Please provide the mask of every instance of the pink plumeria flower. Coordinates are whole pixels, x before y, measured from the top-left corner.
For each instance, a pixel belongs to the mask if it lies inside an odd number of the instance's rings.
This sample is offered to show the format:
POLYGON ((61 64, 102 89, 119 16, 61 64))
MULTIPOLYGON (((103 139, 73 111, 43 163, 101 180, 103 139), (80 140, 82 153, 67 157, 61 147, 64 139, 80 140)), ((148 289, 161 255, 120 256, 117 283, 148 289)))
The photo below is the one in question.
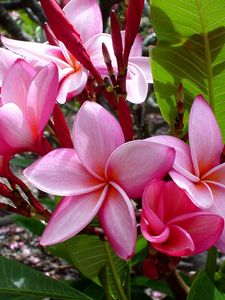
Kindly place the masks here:
POLYGON ((224 226, 224 219, 215 214, 211 214, 203 211, 193 204, 185 192, 180 189, 173 181, 167 182, 160 180, 154 180, 146 187, 143 195, 141 225, 141 230, 144 237, 150 242, 152 247, 170 256, 184 256, 195 255, 208 249, 216 243, 222 233, 224 226))
MULTIPOLYGON (((67 98, 69 99, 81 93, 85 87, 88 79, 88 72, 70 52, 66 48, 64 44, 56 39, 57 45, 50 45, 47 43, 40 43, 19 41, 2 37, 2 42, 5 47, 14 52, 24 56, 25 59, 37 69, 44 66, 50 62, 54 62, 58 67, 60 85, 57 100, 61 104, 65 103, 67 98)), ((94 35, 102 32, 102 19, 100 9, 96 0, 72 0, 64 7, 64 11, 69 21, 73 20, 72 24, 74 25, 84 43, 94 35)))
MULTIPOLYGON (((82 1, 82 6, 80 0, 72 0, 65 6, 64 11, 68 20, 80 34, 81 38, 93 64, 104 78, 109 75, 104 61, 102 51, 102 43, 105 43, 110 54, 115 72, 117 74, 117 66, 116 59, 114 54, 111 35, 110 34, 102 33, 102 17, 100 11, 95 7, 96 3, 96 0, 88 0, 82 1), (82 14, 88 8, 90 12, 90 19, 86 28, 84 25, 84 18, 82 14), (89 24, 91 19, 94 24, 89 24), (92 27, 96 27, 94 32, 92 27), (78 14, 80 18, 76 18, 78 14)), ((153 83, 153 80, 150 67, 149 58, 147 57, 142 57, 142 40, 140 35, 138 35, 131 49, 129 57, 128 66, 126 85, 127 93, 127 100, 136 104, 144 102, 147 96, 148 88, 148 83, 153 83)), ((124 47, 125 35, 125 31, 121 32, 123 45, 124 47)), ((85 22, 87 22, 86 18, 85 22)))
MULTIPOLYGON (((88 72, 66 48, 62 41, 58 41, 58 45, 56 46, 45 44, 27 42, 12 40, 2 37, 2 42, 6 48, 24 56, 31 63, 37 67, 51 61, 55 62, 59 69, 60 88, 57 99, 59 103, 65 103, 66 98, 70 98, 82 92, 87 82, 88 76, 88 72)), ((113 50, 111 35, 102 33, 103 29, 101 12, 98 4, 96 0, 71 0, 63 9, 66 17, 80 35, 81 40, 89 55, 93 64, 100 72, 103 77, 108 76, 107 69, 103 59, 102 50, 102 43, 105 43, 111 55, 115 72, 117 72, 116 61, 113 50)), ((127 93, 127 99, 133 103, 141 103, 145 101, 148 89, 148 83, 152 83, 153 81, 150 69, 149 60, 147 57, 142 57, 142 45, 140 36, 138 36, 131 50, 128 66, 128 75, 126 83, 127 93)), ((124 32, 122 35, 124 41, 124 32)))
POLYGON ((27 168, 24 173, 25 177, 38 188, 48 193, 64 196, 54 212, 42 236, 40 243, 44 245, 50 245, 65 241, 79 232, 98 214, 101 225, 108 239, 118 256, 124 259, 129 259, 134 253, 136 238, 136 221, 133 206, 129 198, 135 198, 140 197, 148 181, 154 178, 162 178, 172 166, 175 154, 172 148, 143 140, 124 143, 124 138, 122 130, 116 119, 106 110, 98 104, 91 102, 85 102, 77 114, 73 128, 73 136, 74 149, 58 149, 51 152, 27 168))
POLYGON ((65 103, 67 97, 70 98, 75 96, 82 92, 87 82, 88 76, 88 72, 67 50, 62 42, 58 42, 58 46, 50 45, 46 43, 40 43, 30 42, 15 40, 4 37, 1 38, 2 42, 6 48, 19 54, 37 70, 39 70, 51 62, 53 62, 57 65, 59 73, 59 89, 57 97, 57 101, 62 104, 65 103))
MULTIPOLYGON (((165 145, 169 145, 174 148, 176 152, 176 156, 172 170, 169 173, 172 178, 178 186, 184 190, 193 202, 196 205, 202 209, 207 209, 211 212, 215 212, 225 218, 225 163, 221 163, 221 156, 223 149, 222 136, 216 120, 211 108, 202 96, 198 96, 193 103, 190 114, 189 121, 189 145, 174 137, 168 136, 159 136, 148 139, 153 142, 161 143, 165 145)), ((225 230, 216 245, 221 251, 225 252, 225 230)))
POLYGON ((44 145, 44 141, 42 138, 44 128, 50 117, 52 111, 56 102, 56 98, 58 90, 58 73, 57 68, 54 63, 49 64, 38 72, 35 71, 34 68, 22 59, 17 59, 7 72, 4 78, 1 91, 0 124, 0 155, 8 155, 26 151, 32 151, 41 152, 44 145))

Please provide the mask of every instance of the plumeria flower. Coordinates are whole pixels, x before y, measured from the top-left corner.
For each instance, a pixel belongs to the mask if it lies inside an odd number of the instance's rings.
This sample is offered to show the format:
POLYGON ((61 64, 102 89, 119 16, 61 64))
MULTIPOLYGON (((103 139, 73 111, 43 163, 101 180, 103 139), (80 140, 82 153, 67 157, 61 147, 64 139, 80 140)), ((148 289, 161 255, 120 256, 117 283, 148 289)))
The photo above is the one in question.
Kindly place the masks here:
POLYGON ((154 180, 146 187, 143 194, 141 224, 141 230, 144 237, 150 242, 152 247, 170 256, 184 256, 195 255, 206 250, 214 245, 220 237, 224 227, 224 220, 220 216, 206 212, 195 206, 186 193, 179 188, 173 181, 167 182, 160 180, 154 180))
MULTIPOLYGON (((166 145, 169 145, 175 149, 176 155, 173 167, 169 174, 178 186, 184 190, 196 206, 202 209, 206 209, 211 212, 215 212, 225 218, 225 163, 221 163, 221 156, 223 149, 222 136, 216 120, 211 108, 202 96, 198 96, 193 103, 190 113, 188 133, 189 133, 189 145, 182 141, 174 137, 168 136, 160 136, 149 138, 148 140, 166 145)), ((216 245, 221 251, 225 252, 225 230, 216 245)))
MULTIPOLYGON (((44 44, 12 40, 2 36, 2 42, 6 48, 24 56, 26 60, 33 64, 35 67, 42 66, 48 62, 52 61, 56 63, 59 69, 59 73, 60 85, 59 94, 57 98, 59 103, 65 103, 66 98, 70 98, 82 92, 87 82, 88 76, 88 72, 71 53, 65 46, 62 41, 58 41, 56 46, 50 45, 46 43, 44 44)), ((103 77, 108 76, 107 70, 102 53, 102 42, 106 44, 112 59, 114 69, 117 74, 117 66, 112 44, 111 35, 102 33, 103 29, 101 12, 98 4, 96 0, 72 0, 63 8, 66 18, 79 34, 82 42, 93 64, 103 77)), ((146 99, 148 88, 148 83, 153 83, 148 57, 142 57, 142 45, 140 36, 138 36, 131 50, 129 59, 126 85, 127 91, 127 98, 130 102, 137 103, 141 103, 146 99)), ((56 19, 55 23, 58 31, 62 31, 61 27, 58 28, 56 19)), ((122 35, 124 41, 124 32, 122 35)))
POLYGON ((58 90, 58 73, 57 68, 53 62, 49 64, 38 72, 36 72, 34 68, 22 59, 17 59, 7 72, 4 78, 1 91, 0 124, 0 155, 9 155, 25 151, 29 151, 42 152, 44 146, 43 131, 49 119, 55 104, 58 90))
MULTIPOLYGON (((87 82, 88 76, 88 72, 67 50, 62 42, 58 42, 58 46, 52 45, 45 43, 40 43, 30 42, 15 40, 4 37, 2 37, 2 41, 5 46, 9 49, 19 54, 37 70, 39 70, 51 62, 53 62, 57 65, 59 73, 59 89, 57 97, 57 101, 60 103, 65 103, 67 97, 70 98, 75 96, 82 92, 87 82)), ((10 51, 7 52, 9 55, 10 51)))
POLYGON ((141 196, 148 181, 155 178, 162 178, 172 166, 175 154, 172 148, 162 145, 142 140, 132 141, 125 144, 122 130, 116 119, 100 105, 93 102, 85 102, 77 114, 73 128, 73 136, 74 149, 58 149, 51 152, 27 168, 24 173, 25 177, 38 188, 48 193, 64 196, 54 212, 39 242, 43 245, 52 245, 67 240, 82 230, 97 214, 105 234, 118 256, 124 259, 128 259, 133 255, 136 241, 136 220, 132 203, 129 198, 137 198, 141 196))
MULTIPOLYGON (((150 68, 149 57, 142 57, 142 43, 141 36, 138 34, 131 49, 128 64, 127 76, 126 80, 127 100, 134 103, 138 104, 144 102, 147 96, 148 88, 148 84, 153 82, 152 76, 150 68)), ((86 42, 85 46, 92 60, 94 65, 97 69, 101 73, 103 77, 107 77, 108 73, 101 50, 103 42, 105 44, 109 52, 112 61, 112 65, 116 74, 117 74, 117 64, 113 49, 111 34, 102 33, 94 36, 86 42)), ((125 31, 121 32, 122 38, 124 44, 125 31)))
MULTIPOLYGON (((47 43, 40 43, 20 41, 6 38, 7 37, 2 36, 2 42, 6 48, 18 54, 23 55, 25 59, 37 69, 41 68, 50 62, 54 62, 58 67, 60 85, 57 100, 60 104, 65 103, 67 98, 69 99, 81 93, 85 87, 88 79, 88 71, 80 63, 66 48, 62 41, 55 39, 56 45, 50 45, 47 43)), ((102 32, 102 21, 100 9, 98 3, 94 0, 87 0, 81 1, 75 0, 64 7, 64 11, 68 19, 76 20, 75 27, 79 32, 81 38, 84 43, 91 37, 94 35, 102 32)))

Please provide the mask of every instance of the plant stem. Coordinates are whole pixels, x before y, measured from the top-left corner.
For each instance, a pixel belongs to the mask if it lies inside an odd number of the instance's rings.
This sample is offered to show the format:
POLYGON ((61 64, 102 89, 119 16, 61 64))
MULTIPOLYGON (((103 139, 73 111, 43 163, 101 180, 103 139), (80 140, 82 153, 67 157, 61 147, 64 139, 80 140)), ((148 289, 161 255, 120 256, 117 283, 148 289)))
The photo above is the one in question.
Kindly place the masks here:
POLYGON ((211 280, 214 280, 214 277, 216 269, 216 265, 217 255, 218 253, 216 248, 214 247, 212 247, 212 248, 208 250, 208 255, 206 263, 205 270, 207 274, 211 280))
POLYGON ((175 269, 166 279, 167 282, 174 294, 175 298, 175 299, 180 300, 186 300, 189 292, 189 288, 183 280, 179 274, 175 269))
POLYGON ((114 281, 116 286, 118 290, 119 296, 118 300, 128 300, 126 295, 125 294, 124 290, 122 286, 116 270, 113 259, 111 250, 110 250, 108 242, 104 242, 106 253, 108 260, 109 266, 110 266, 114 281))

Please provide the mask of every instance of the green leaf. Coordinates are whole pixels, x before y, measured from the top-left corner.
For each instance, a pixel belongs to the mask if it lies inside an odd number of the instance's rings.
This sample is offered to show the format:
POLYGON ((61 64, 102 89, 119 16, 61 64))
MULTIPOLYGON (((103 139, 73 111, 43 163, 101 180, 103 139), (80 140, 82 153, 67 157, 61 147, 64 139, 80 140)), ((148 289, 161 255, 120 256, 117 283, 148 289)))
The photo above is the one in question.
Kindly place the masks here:
POLYGON ((34 161, 34 159, 28 158, 24 156, 20 155, 16 155, 10 162, 11 165, 23 168, 25 168, 32 164, 34 161))
POLYGON ((186 112, 186 117, 194 98, 201 93, 210 104, 215 114, 221 129, 224 141, 225 141, 225 112, 224 108, 225 102, 225 86, 224 88, 225 76, 225 1, 221 0, 191 0, 187 1, 177 0, 163 1, 151 0, 151 20, 158 39, 157 45, 152 52, 152 70, 153 74, 155 91, 160 108, 164 118, 172 127, 176 114, 176 96, 179 83, 182 82, 184 87, 184 97, 186 112))
MULTIPOLYGON (((66 259, 71 263, 86 277, 90 279, 101 286, 103 284, 99 278, 101 270, 105 268, 107 282, 111 294, 116 296, 118 291, 115 283, 114 276, 112 272, 107 253, 105 245, 106 242, 101 241, 97 236, 80 235, 74 237, 71 239, 55 246, 48 247, 48 250, 55 255, 62 257, 66 259)), ((122 285, 124 284, 127 274, 127 268, 128 266, 126 262, 117 257, 113 251, 110 246, 110 253, 112 257, 113 264, 115 268, 116 275, 119 279, 122 285)))
MULTIPOLYGON (((40 272, 22 264, 5 258, 0 256, 0 300, 1 298, 1 294, 5 295, 9 294, 9 299, 14 295, 27 296, 27 299, 31 296, 31 299, 36 296, 41 297, 51 297, 55 299, 64 299, 87 300, 93 300, 93 299, 70 287, 64 284, 59 281, 52 279, 46 276, 40 272)), ((17 298, 21 300, 24 298, 17 298)))
POLYGON ((32 297, 34 296, 29 297, 25 296, 20 296, 5 294, 0 294, 1 300, 43 300, 43 297, 34 297, 36 296, 32 297))
POLYGON ((218 290, 210 279, 205 272, 200 272, 193 283, 190 290, 187 300, 225 300, 225 295, 224 295, 218 291, 218 290))
POLYGON ((144 237, 139 235, 137 241, 136 245, 135 254, 131 262, 133 267, 136 263, 137 264, 141 262, 144 261, 147 255, 147 244, 148 244, 146 239, 144 239, 144 237))
POLYGON ((54 254, 65 259, 71 263, 77 268, 79 269, 82 274, 86 277, 99 284, 98 274, 100 270, 106 263, 106 257, 105 250, 103 242, 100 241, 98 237, 94 236, 83 235, 79 235, 72 238, 64 242, 54 246, 49 247, 46 249, 54 254))

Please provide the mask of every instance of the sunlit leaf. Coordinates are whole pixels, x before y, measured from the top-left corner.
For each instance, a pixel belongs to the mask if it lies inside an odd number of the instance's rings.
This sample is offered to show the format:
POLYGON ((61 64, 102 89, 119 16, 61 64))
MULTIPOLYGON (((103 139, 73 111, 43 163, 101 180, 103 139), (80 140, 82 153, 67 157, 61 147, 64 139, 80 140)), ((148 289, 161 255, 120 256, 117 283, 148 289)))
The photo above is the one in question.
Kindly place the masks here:
POLYGON ((202 94, 211 105, 214 111, 222 131, 223 138, 225 141, 225 86, 224 88, 225 79, 225 1, 221 0, 191 0, 187 1, 179 0, 163 1, 151 0, 151 21, 156 32, 158 41, 156 46, 152 52, 152 69, 154 80, 154 85, 158 102, 162 113, 165 119, 172 125, 176 115, 176 94, 179 83, 182 82, 184 86, 184 96, 186 112, 189 110, 194 99, 198 94, 202 94))

